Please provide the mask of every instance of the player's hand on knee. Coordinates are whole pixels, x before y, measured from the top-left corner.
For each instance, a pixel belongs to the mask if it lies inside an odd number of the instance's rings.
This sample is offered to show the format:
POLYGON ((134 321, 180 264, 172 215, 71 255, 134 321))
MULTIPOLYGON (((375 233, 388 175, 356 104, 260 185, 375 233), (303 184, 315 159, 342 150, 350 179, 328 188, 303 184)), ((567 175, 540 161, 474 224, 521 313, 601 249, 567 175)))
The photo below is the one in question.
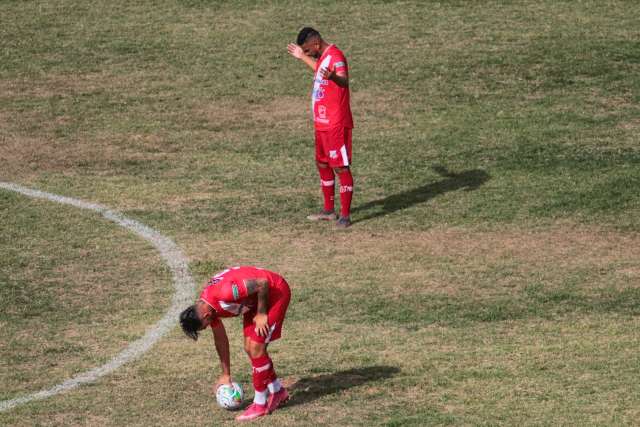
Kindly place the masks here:
POLYGON ((260 336, 266 337, 268 333, 268 318, 266 314, 256 314, 253 319, 256 326, 255 327, 255 332, 260 336))

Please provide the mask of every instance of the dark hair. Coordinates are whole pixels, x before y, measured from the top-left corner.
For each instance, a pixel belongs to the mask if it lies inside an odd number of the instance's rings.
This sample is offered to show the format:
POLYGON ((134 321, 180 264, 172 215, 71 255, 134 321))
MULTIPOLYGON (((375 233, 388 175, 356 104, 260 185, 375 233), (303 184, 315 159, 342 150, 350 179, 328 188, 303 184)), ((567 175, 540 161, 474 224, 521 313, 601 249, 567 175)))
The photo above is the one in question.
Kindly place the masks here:
POLYGON ((195 305, 191 305, 180 314, 180 321, 181 327, 184 333, 188 336, 194 340, 198 340, 198 332, 201 327, 201 321, 196 311, 195 305))
POLYGON ((320 37, 320 33, 311 27, 305 27, 298 33, 297 40, 297 44, 300 46, 304 44, 307 41, 314 37, 320 37))

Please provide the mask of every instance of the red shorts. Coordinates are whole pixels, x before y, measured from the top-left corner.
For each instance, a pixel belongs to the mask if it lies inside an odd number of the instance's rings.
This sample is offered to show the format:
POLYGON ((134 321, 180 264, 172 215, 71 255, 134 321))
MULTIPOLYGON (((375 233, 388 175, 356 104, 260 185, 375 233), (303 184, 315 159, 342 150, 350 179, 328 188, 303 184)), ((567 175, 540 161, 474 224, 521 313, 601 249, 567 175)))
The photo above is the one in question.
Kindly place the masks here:
POLYGON ((291 296, 290 289, 286 281, 283 280, 275 286, 269 288, 269 308, 267 314, 269 331, 266 337, 258 335, 255 331, 255 324, 253 319, 256 314, 255 310, 249 311, 243 315, 243 333, 245 337, 249 337, 252 341, 260 343, 267 343, 280 339, 282 327, 291 296))
POLYGON ((352 128, 338 127, 326 130, 315 130, 316 161, 322 163, 326 163, 333 168, 349 166, 351 164, 352 144, 352 128))

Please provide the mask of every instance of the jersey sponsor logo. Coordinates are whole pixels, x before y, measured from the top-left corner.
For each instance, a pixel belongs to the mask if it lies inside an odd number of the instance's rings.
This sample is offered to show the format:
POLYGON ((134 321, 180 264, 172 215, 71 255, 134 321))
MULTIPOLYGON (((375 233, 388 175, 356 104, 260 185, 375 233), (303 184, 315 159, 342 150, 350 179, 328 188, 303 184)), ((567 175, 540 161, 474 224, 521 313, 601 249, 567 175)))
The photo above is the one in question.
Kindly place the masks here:
POLYGON ((312 93, 312 111, 314 111, 315 102, 320 99, 324 98, 324 91, 322 86, 329 84, 324 82, 319 73, 320 70, 329 66, 331 59, 331 55, 327 55, 322 61, 317 68, 317 71, 314 77, 314 83, 312 93))
POLYGON ((238 285, 235 283, 233 283, 232 286, 232 292, 234 300, 234 301, 239 299, 239 292, 238 285))
POLYGON ((321 87, 317 87, 316 89, 315 87, 312 96, 313 94, 313 99, 317 101, 323 99, 325 95, 325 92, 323 88, 321 87))

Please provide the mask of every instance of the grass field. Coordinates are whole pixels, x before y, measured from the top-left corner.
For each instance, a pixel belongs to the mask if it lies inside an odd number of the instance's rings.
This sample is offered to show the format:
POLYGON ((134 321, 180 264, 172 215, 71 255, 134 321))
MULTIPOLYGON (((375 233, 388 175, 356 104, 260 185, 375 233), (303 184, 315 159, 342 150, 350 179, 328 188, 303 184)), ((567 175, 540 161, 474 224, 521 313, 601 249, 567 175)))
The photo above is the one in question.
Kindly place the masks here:
MULTIPOLYGON (((640 417, 640 333, 640 32, 635 1, 456 1, 444 2, 328 1, 272 2, 183 0, 158 2, 0 1, 0 180, 105 205, 172 238, 188 257, 197 284, 228 265, 256 264, 278 271, 292 284, 293 296, 283 338, 270 348, 277 370, 291 389, 292 403, 262 421, 260 425, 635 425, 640 417), (349 59, 354 120, 354 226, 343 231, 304 220, 320 203, 308 109, 312 75, 285 52, 302 25, 313 25, 349 59)), ((0 401, 34 393, 108 361, 161 317, 171 302, 171 274, 150 244, 93 213, 0 190, 0 401)), ((217 408, 210 391, 219 369, 210 337, 193 344, 177 328, 145 355, 92 384, 0 413, 0 425, 235 425, 234 414, 217 408)), ((233 373, 251 397, 250 366, 241 348, 239 320, 226 322, 231 340, 233 373)))

